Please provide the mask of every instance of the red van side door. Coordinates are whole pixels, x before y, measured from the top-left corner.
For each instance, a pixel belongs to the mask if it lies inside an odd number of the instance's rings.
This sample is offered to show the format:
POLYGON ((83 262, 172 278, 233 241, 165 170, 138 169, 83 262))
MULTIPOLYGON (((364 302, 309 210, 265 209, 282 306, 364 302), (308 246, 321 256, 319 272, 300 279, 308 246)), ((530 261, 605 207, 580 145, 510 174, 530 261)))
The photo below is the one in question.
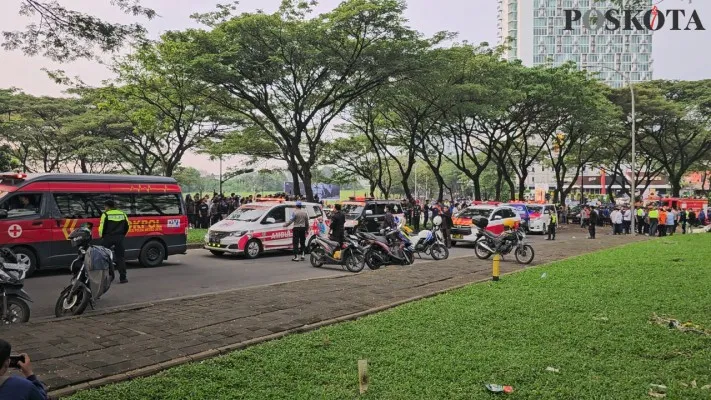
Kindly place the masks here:
POLYGON ((42 259, 50 251, 52 238, 51 233, 51 221, 44 217, 47 206, 47 194, 38 190, 30 192, 15 192, 7 195, 0 202, 0 246, 5 246, 17 249, 21 246, 30 250, 31 256, 35 258, 35 265, 44 263, 42 259))
POLYGON ((95 225, 92 233, 94 238, 98 238, 98 228, 99 218, 97 218, 99 211, 90 199, 88 194, 84 193, 71 193, 69 191, 55 192, 50 194, 51 200, 56 208, 53 210, 52 229, 53 245, 49 261, 52 265, 59 266, 68 265, 77 255, 77 250, 72 247, 68 237, 72 231, 81 226, 82 223, 90 222, 95 225))

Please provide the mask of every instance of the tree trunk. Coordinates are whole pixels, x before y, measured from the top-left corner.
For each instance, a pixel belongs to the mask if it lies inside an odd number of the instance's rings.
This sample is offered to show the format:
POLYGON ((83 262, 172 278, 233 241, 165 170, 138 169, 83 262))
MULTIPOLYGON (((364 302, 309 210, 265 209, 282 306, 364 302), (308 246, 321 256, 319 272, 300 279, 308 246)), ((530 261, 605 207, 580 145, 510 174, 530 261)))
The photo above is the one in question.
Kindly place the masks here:
POLYGON ((482 193, 481 192, 481 185, 479 180, 480 174, 476 174, 476 179, 473 179, 472 184, 473 182, 474 199, 478 201, 482 200, 481 197, 482 193))
POLYGON ((558 190, 555 196, 557 197, 556 203, 554 204, 559 204, 563 206, 567 205, 565 203, 565 202, 567 198, 566 193, 562 190, 558 190))
POLYGON ((438 186, 438 196, 437 200, 441 202, 443 199, 445 186, 444 179, 439 175, 441 174, 435 174, 438 186))
MULTIPOLYGON (((513 181, 509 175, 507 174, 504 178, 506 182, 509 187, 509 197, 513 197, 516 192, 516 187, 513 181)), ((512 199, 506 199, 503 201, 508 201, 512 199)))
POLYGON ((292 160, 288 165, 288 169, 292 176, 293 186, 293 194, 297 196, 301 195, 300 188, 300 180, 298 170, 298 166, 293 163, 293 158, 292 160))
POLYGON ((680 197, 681 185, 682 176, 677 176, 673 177, 671 175, 669 178, 672 188, 672 197, 680 197))
POLYGON ((302 169, 302 176, 304 184, 306 199, 306 201, 313 202, 314 198, 312 184, 312 179, 311 166, 302 169))
POLYGON ((527 174, 523 174, 523 175, 519 177, 518 188, 518 200, 521 201, 524 199, 525 192, 526 186, 525 182, 527 177, 527 174))
POLYGON ((495 189, 495 196, 494 200, 497 201, 501 201, 501 196, 503 180, 503 177, 501 173, 500 169, 497 168, 497 173, 498 171, 495 189))

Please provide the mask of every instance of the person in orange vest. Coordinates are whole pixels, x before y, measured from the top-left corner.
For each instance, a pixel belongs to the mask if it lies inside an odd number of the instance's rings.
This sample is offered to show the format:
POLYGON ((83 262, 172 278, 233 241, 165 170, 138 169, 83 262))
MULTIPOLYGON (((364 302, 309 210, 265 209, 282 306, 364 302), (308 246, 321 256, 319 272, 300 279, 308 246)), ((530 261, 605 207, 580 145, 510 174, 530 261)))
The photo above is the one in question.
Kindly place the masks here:
POLYGON ((667 213, 665 209, 665 208, 660 206, 659 209, 659 223, 658 227, 659 233, 659 237, 666 236, 666 223, 667 213))

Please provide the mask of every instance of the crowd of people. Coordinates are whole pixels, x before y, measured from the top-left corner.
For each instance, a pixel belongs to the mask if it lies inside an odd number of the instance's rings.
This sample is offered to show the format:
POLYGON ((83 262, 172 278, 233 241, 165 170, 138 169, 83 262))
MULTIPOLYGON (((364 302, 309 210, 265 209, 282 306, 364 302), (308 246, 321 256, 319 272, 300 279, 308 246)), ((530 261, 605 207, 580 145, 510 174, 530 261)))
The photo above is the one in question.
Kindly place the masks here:
POLYGON ((649 206, 636 208, 634 216, 629 206, 602 208, 591 206, 585 206, 581 211, 581 227, 588 228, 590 239, 594 239, 597 227, 611 226, 613 235, 631 234, 632 219, 635 218, 635 229, 637 234, 651 236, 670 236, 674 234, 680 229, 682 234, 690 233, 691 228, 708 224, 708 217, 703 209, 698 214, 693 210, 681 209, 665 206, 649 206))

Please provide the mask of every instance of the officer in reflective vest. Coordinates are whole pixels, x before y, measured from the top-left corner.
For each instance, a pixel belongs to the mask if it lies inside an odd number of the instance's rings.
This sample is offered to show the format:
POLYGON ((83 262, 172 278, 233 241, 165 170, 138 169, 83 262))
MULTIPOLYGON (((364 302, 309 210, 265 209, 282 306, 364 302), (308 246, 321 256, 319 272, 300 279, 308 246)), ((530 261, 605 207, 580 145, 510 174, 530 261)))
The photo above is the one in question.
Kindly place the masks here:
POLYGON ((548 236, 546 240, 555 240, 556 229, 557 225, 557 212, 555 211, 548 211, 546 212, 550 214, 550 223, 548 227, 548 236))
POLYGON ((637 233, 641 235, 641 234, 645 233, 645 213, 644 209, 641 207, 636 210, 636 215, 637 223, 636 227, 637 229, 637 233))
POLYGON ((120 274, 120 283, 127 283, 125 257, 124 239, 130 229, 130 223, 127 216, 123 211, 117 210, 114 201, 109 200, 105 202, 105 210, 101 217, 99 228, 99 234, 102 239, 102 246, 109 248, 113 248, 115 260, 120 274))
POLYGON ((649 236, 651 237, 656 236, 659 219, 659 213, 658 209, 653 208, 652 207, 648 213, 649 221, 649 236))

